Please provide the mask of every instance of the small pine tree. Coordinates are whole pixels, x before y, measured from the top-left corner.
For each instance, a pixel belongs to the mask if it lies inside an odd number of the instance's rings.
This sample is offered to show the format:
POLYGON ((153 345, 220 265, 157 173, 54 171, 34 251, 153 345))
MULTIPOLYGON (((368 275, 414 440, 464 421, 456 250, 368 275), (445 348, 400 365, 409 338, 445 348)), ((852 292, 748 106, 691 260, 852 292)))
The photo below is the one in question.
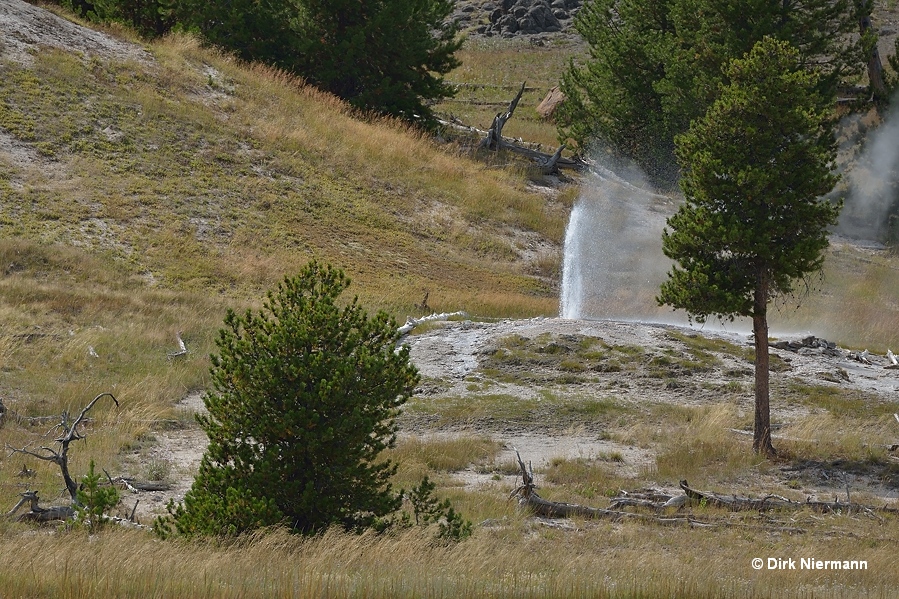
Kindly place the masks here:
POLYGON ((426 476, 418 486, 413 488, 407 496, 413 509, 414 520, 416 525, 423 526, 433 523, 438 525, 437 541, 443 544, 461 541, 470 536, 472 532, 472 523, 466 520, 452 507, 451 502, 447 499, 441 502, 432 495, 437 486, 426 476))
POLYGON ((91 533, 97 532, 104 523, 107 512, 119 504, 119 497, 117 489, 113 486, 104 487, 100 485, 100 475, 95 472, 95 463, 92 458, 89 465, 89 470, 82 480, 81 488, 77 492, 77 501, 75 508, 79 521, 85 524, 91 533))
POLYGON ((413 514, 416 525, 426 525, 432 521, 439 519, 441 504, 432 494, 436 487, 426 475, 419 486, 413 488, 408 495, 408 497, 413 509, 413 514))
POLYGON ((170 515, 157 523, 162 535, 232 535, 260 527, 281 524, 301 533, 313 533, 335 524, 350 528, 377 526, 383 517, 397 510, 403 498, 388 483, 397 466, 378 457, 395 442, 395 416, 418 382, 417 371, 409 360, 409 346, 397 347, 397 324, 382 311, 370 319, 354 299, 342 308, 336 300, 350 283, 342 271, 311 262, 297 277, 285 279, 257 315, 248 310, 242 317, 229 310, 217 342, 219 353, 212 357, 212 390, 203 398, 210 414, 197 418, 211 440, 194 483, 181 505, 170 505, 170 515))

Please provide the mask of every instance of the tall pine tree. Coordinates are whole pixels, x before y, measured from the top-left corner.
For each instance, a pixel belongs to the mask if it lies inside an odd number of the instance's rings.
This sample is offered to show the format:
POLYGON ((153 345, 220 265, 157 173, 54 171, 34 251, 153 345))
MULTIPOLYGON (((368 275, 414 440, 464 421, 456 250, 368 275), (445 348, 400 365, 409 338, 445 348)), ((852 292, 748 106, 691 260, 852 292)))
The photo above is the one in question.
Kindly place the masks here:
POLYGON ((357 108, 378 111, 412 121, 429 120, 432 116, 427 100, 454 96, 454 89, 441 78, 460 64, 453 54, 462 46, 455 24, 447 21, 454 8, 455 0, 302 0, 304 8, 298 54, 295 58, 295 68, 312 83, 345 99, 357 108))
POLYGON ((859 4, 849 0, 801 0, 786 2, 779 0, 589 0, 578 14, 575 27, 590 46, 590 58, 583 64, 572 63, 562 78, 562 90, 570 100, 560 109, 560 138, 573 140, 584 150, 597 144, 638 163, 658 183, 673 183, 678 174, 673 153, 673 136, 686 131, 691 121, 704 113, 717 97, 721 83, 727 83, 726 65, 733 59, 741 57, 765 36, 787 41, 799 50, 799 63, 820 73, 817 85, 823 95, 834 98, 838 82, 861 71, 865 62, 862 43, 848 34, 858 31, 859 4))
POLYGON ((818 75, 805 69, 800 53, 785 42, 766 37, 744 58, 732 61, 726 73, 729 82, 706 114, 692 124, 688 132, 676 139, 676 152, 684 173, 680 181, 686 201, 670 220, 663 236, 663 253, 677 262, 661 289, 658 302, 686 310, 700 323, 713 314, 723 318, 752 317, 755 342, 755 424, 753 448, 756 452, 772 455, 769 397, 769 366, 767 305, 774 296, 792 292, 796 282, 822 269, 824 249, 828 246, 827 228, 835 223, 840 207, 819 199, 833 189, 838 179, 833 172, 836 150, 830 101, 821 94, 818 75))
POLYGON ((678 169, 673 159, 673 138, 678 129, 672 129, 663 109, 663 97, 655 87, 666 77, 666 53, 670 52, 676 40, 676 31, 670 17, 673 0, 650 2, 643 0, 590 0, 583 5, 575 20, 576 29, 588 44, 590 56, 583 66, 572 61, 562 78, 561 87, 566 99, 555 114, 561 141, 573 140, 578 149, 583 152, 597 148, 637 162, 655 181, 674 181, 678 169))

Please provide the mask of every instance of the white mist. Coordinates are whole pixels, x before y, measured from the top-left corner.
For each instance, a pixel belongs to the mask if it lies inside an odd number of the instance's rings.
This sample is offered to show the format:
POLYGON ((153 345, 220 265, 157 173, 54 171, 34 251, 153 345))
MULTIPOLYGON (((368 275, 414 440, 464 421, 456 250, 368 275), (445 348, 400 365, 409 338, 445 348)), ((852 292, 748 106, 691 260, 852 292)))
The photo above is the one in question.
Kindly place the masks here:
POLYGON ((665 322, 686 322, 685 315, 674 313, 669 307, 658 307, 655 298, 661 285, 672 263, 662 253, 661 238, 667 217, 674 213, 676 207, 672 199, 650 191, 644 181, 630 173, 633 181, 626 181, 607 171, 591 175, 582 187, 582 192, 572 211, 565 238, 560 306, 560 317, 570 319, 608 318, 665 322))
POLYGON ((837 231, 841 234, 856 240, 873 240, 879 238, 886 232, 888 212, 897 192, 896 179, 899 174, 899 102, 897 95, 882 124, 870 133, 865 143, 863 153, 849 171, 844 175, 849 192, 846 196, 837 231))

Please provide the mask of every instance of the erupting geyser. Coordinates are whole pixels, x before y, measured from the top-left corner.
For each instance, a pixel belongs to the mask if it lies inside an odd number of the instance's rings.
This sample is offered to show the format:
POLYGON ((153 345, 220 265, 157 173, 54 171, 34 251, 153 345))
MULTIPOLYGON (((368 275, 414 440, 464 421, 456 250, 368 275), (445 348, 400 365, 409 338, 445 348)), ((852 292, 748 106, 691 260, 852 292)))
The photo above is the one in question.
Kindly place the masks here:
POLYGON ((587 210, 584 201, 578 201, 572 209, 564 240, 562 281, 560 299, 560 317, 568 319, 582 318, 582 310, 585 287, 583 280, 585 275, 583 271, 588 262, 584 258, 584 252, 581 246, 582 242, 586 237, 587 231, 582 230, 583 226, 584 214, 587 210))
POLYGON ((674 202, 665 196, 653 193, 608 173, 592 175, 572 211, 565 238, 560 307, 561 318, 613 318, 617 319, 685 322, 684 314, 675 314, 670 308, 657 306, 655 297, 670 268, 670 261, 662 254, 661 237, 667 217, 675 211, 674 202))

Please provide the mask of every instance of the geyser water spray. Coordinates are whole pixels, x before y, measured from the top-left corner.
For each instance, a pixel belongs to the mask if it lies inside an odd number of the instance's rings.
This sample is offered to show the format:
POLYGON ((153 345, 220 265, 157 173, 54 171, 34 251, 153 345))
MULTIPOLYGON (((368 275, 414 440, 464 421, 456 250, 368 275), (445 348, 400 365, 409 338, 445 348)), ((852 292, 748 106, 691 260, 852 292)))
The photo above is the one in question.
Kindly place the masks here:
POLYGON ((668 216, 675 212, 675 204, 670 198, 651 192, 642 180, 627 181, 601 169, 584 182, 582 193, 572 211, 565 238, 560 308, 561 318, 607 318, 672 322, 686 322, 685 316, 673 313, 670 308, 659 307, 655 300, 660 285, 664 281, 671 264, 661 251, 661 236, 668 216))

